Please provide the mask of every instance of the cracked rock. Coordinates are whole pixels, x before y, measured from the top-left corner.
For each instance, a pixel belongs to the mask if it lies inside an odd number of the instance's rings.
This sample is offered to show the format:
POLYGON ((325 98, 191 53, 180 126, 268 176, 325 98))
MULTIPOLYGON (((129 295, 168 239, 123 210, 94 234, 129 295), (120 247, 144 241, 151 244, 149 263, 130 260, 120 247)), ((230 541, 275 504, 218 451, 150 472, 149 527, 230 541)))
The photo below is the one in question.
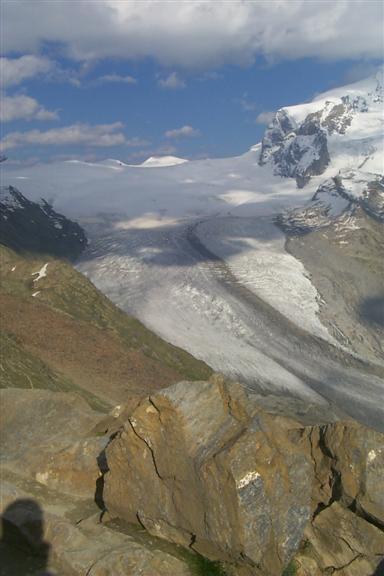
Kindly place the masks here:
POLYGON ((132 522, 139 522, 152 534, 193 549, 210 558, 249 566, 253 575, 259 567, 263 574, 279 574, 297 549, 306 524, 311 516, 313 471, 308 442, 299 424, 289 419, 269 415, 251 401, 241 386, 233 384, 229 385, 217 379, 210 382, 181 382, 157 393, 149 399, 143 400, 130 416, 121 433, 114 438, 106 450, 109 471, 105 477, 104 501, 110 514, 132 522))

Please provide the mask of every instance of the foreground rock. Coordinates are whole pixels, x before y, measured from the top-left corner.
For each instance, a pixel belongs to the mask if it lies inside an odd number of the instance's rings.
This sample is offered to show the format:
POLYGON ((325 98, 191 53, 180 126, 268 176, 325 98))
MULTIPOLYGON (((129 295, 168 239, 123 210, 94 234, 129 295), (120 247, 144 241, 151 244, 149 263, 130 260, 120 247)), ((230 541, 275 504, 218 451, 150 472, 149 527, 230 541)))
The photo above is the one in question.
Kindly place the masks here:
POLYGON ((24 576, 27 572, 34 576, 47 568, 61 576, 167 576, 225 574, 209 565, 195 552, 224 564, 226 576, 280 576, 287 565, 300 576, 325 576, 336 572, 342 576, 369 576, 381 574, 377 566, 384 558, 384 499, 384 435, 351 421, 313 424, 315 415, 304 412, 299 421, 281 416, 282 406, 273 400, 247 394, 242 387, 216 377, 209 382, 181 382, 144 399, 133 398, 107 415, 94 410, 81 398, 73 394, 32 389, 28 390, 7 389, 0 391, 1 413, 1 494, 3 536, 0 547, 5 559, 1 576, 24 576), (22 559, 19 548, 30 550, 22 559))
POLYGON ((1 463, 2 468, 35 480, 44 485, 68 494, 74 494, 80 497, 93 498, 97 481, 100 475, 98 456, 108 441, 108 436, 92 436, 91 431, 104 416, 90 408, 84 400, 74 394, 53 392, 48 390, 22 390, 11 388, 0 390, 0 402, 1 406, 0 431, 1 463))
POLYGON ((380 555, 383 555, 383 533, 377 528, 338 503, 334 503, 319 514, 307 528, 305 534, 305 545, 307 553, 299 555, 298 562, 300 562, 300 558, 311 557, 315 560, 315 565, 319 574, 336 572, 344 576, 358 576, 374 574, 380 555))
POLYGON ((384 535, 377 526, 384 521, 382 502, 383 454, 383 435, 353 423, 306 427, 293 420, 266 413, 238 386, 216 379, 210 382, 181 382, 142 401, 129 417, 120 432, 107 447, 106 454, 109 471, 105 477, 104 501, 111 515, 141 524, 152 534, 193 549, 213 559, 219 559, 241 568, 243 574, 279 575, 290 561, 299 547, 305 533, 314 553, 306 558, 320 574, 331 568, 344 569, 343 574, 354 576, 355 572, 343 567, 358 560, 359 576, 371 575, 384 551, 384 535), (327 544, 330 536, 334 543, 332 550, 327 544))
POLYGON ((69 502, 52 492, 43 493, 30 488, 28 492, 16 486, 18 481, 13 478, 12 484, 3 481, 1 487, 2 529, 0 547, 3 564, 0 572, 2 576, 41 576, 48 567, 50 576, 155 576, 192 576, 189 565, 173 551, 166 551, 154 542, 144 538, 139 539, 135 534, 118 532, 100 523, 98 514, 93 513, 89 503, 78 501, 69 502), (78 521, 71 521, 68 516, 72 515, 78 521), (83 513, 89 516, 82 520, 83 513))
POLYGON ((0 389, 0 427, 1 461, 0 498, 1 525, 0 542, 0 576, 42 576, 48 568, 50 576, 193 576, 190 566, 198 557, 191 553, 187 554, 176 547, 150 537, 142 528, 129 526, 117 527, 101 522, 102 486, 103 452, 110 435, 103 434, 108 426, 113 431, 118 424, 119 409, 107 416, 92 410, 82 398, 73 394, 39 390, 0 389))

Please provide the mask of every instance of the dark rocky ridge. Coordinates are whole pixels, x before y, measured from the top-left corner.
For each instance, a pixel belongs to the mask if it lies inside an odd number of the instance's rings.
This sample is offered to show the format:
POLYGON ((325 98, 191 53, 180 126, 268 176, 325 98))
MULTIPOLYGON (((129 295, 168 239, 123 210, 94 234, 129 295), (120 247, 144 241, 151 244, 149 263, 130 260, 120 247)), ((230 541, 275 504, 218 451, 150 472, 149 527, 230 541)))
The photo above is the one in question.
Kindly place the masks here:
POLYGON ((263 138, 259 164, 263 165, 272 160, 275 174, 285 177, 295 177, 299 189, 307 183, 311 176, 323 173, 330 160, 328 150, 326 132, 321 127, 317 115, 308 115, 305 121, 299 126, 290 118, 285 110, 279 110, 276 115, 271 125, 266 131, 263 138))
POLYGON ((88 244, 84 230, 76 223, 58 213, 43 199, 40 204, 27 200, 14 186, 0 187, 0 243, 14 250, 42 254, 71 259, 76 259, 88 244))

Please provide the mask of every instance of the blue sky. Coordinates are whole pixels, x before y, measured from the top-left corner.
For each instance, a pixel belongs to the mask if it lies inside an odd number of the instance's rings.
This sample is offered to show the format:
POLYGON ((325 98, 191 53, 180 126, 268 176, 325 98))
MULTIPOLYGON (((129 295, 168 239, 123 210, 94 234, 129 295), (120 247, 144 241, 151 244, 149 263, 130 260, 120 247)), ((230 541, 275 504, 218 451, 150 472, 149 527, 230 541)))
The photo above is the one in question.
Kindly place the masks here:
POLYGON ((381 62, 383 53, 381 26, 376 22, 382 15, 382 3, 340 0, 339 7, 325 1, 310 3, 313 10, 304 1, 279 2, 281 10, 276 10, 277 3, 235 1, 226 3, 203 1, 177 3, 144 1, 119 3, 112 0, 80 2, 75 3, 55 2, 56 11, 49 10, 50 3, 4 2, 3 21, 4 42, 0 72, 3 106, 2 140, 4 151, 10 161, 30 161, 72 157, 89 159, 116 158, 137 164, 151 155, 170 154, 188 158, 232 156, 241 153, 260 140, 271 113, 280 107, 306 101, 325 90, 370 75, 381 62), (361 30, 359 13, 371 27, 369 33, 361 30))

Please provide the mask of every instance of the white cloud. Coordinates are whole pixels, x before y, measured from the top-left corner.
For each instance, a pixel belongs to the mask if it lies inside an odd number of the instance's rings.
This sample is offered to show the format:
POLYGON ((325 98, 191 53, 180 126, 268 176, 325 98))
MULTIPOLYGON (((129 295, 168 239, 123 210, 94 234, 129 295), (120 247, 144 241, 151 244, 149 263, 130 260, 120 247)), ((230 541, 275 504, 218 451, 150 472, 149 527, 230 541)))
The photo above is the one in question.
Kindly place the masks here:
POLYGON ((180 78, 179 77, 176 72, 172 72, 165 78, 160 78, 158 81, 159 86, 166 89, 180 89, 185 87, 186 85, 184 81, 180 78))
POLYGON ((200 131, 196 129, 189 125, 184 125, 182 127, 166 131, 164 135, 165 135, 166 138, 174 138, 176 139, 186 137, 194 137, 199 135, 200 131))
POLYGON ((267 125, 271 123, 275 115, 275 112, 269 111, 263 111, 257 116, 255 120, 257 124, 262 124, 267 125))
POLYGON ((25 80, 33 77, 39 74, 48 72, 52 68, 53 64, 49 59, 44 57, 31 55, 25 55, 19 58, 8 58, 4 57, 0 58, 0 81, 2 88, 19 84, 25 80))
POLYGON ((153 57, 162 64, 173 67, 206 68, 219 66, 225 63, 246 64, 253 61, 256 56, 262 54, 270 58, 283 58, 316 57, 333 59, 344 58, 381 58, 383 54, 382 25, 383 19, 383 3, 379 0, 292 0, 256 1, 228 0, 221 2, 214 0, 192 0, 180 2, 166 2, 155 0, 132 0, 125 2, 114 0, 78 0, 74 2, 59 0, 52 2, 41 0, 20 0, 16 2, 3 2, 2 13, 4 21, 2 44, 6 51, 29 52, 38 53, 42 43, 50 41, 63 44, 67 55, 78 60, 89 60, 108 57, 131 59, 153 57))
POLYGON ((45 131, 36 130, 32 130, 24 132, 12 132, 7 134, 0 142, 2 150, 28 145, 42 145, 51 146, 74 145, 98 147, 108 147, 127 143, 125 136, 121 131, 123 127, 122 122, 116 122, 112 124, 98 125, 81 124, 80 123, 45 131))
POLYGON ((108 74, 110 75, 105 75, 99 78, 99 82, 114 83, 115 83, 137 84, 137 80, 133 77, 129 75, 125 76, 120 75, 116 74, 108 74))
POLYGON ((7 122, 19 119, 30 120, 42 120, 40 121, 54 120, 58 119, 58 115, 56 111, 51 111, 47 110, 42 106, 33 98, 25 95, 7 96, 3 95, 1 99, 0 118, 0 122, 7 122))

